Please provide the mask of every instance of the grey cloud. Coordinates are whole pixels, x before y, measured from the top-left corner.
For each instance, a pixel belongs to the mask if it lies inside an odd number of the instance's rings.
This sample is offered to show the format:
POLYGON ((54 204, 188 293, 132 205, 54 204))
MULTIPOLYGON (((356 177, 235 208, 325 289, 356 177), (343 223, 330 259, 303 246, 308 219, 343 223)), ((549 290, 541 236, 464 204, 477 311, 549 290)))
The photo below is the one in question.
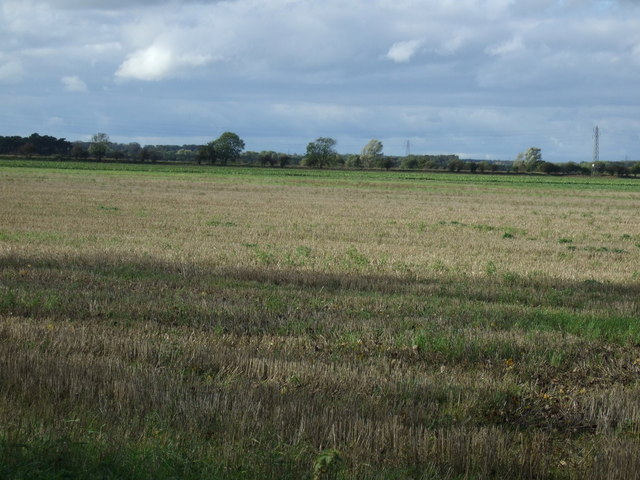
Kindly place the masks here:
MULTIPOLYGON (((446 2, 415 0, 324 0, 240 0, 220 2, 91 0, 5 1, 0 7, 0 30, 9 34, 0 57, 0 80, 23 96, 43 108, 16 108, 25 124, 70 132, 107 130, 115 138, 207 138, 222 128, 247 132, 247 142, 273 142, 293 149, 320 135, 336 135, 341 149, 356 151, 373 135, 389 139, 388 153, 401 153, 402 138, 411 138, 417 149, 432 151, 462 151, 510 158, 533 143, 564 159, 579 157, 583 131, 589 132, 595 121, 620 131, 628 151, 638 147, 639 140, 631 134, 633 113, 615 106, 639 103, 637 80, 640 70, 640 24, 636 2, 572 0, 465 0, 446 2), (83 93, 83 106, 73 102, 85 84, 92 87, 83 93), (46 91, 63 91, 59 101, 50 97, 46 91)), ((22 124, 5 111, 0 116, 0 127, 22 124)))
POLYGON ((130 0, 48 0, 45 2, 53 8, 79 10, 89 10, 93 9, 110 11, 111 10, 126 10, 126 9, 163 5, 175 6, 175 5, 196 3, 207 4, 214 4, 224 0, 130 0))

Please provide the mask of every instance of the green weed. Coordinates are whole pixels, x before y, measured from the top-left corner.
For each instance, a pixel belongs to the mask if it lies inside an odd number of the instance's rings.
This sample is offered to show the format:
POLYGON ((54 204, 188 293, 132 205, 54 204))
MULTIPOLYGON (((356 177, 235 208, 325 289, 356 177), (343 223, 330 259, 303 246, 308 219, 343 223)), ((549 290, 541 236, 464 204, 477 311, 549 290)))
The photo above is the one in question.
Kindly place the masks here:
POLYGON ((206 222, 206 225, 209 226, 216 227, 220 226, 225 227, 233 227, 237 226, 236 223, 229 221, 224 221, 218 218, 214 218, 206 222))
POLYGON ((497 272, 497 268, 494 262, 492 261, 488 261, 485 267, 485 271, 487 275, 492 275, 496 273, 497 272))
POLYGON ((347 249, 346 254, 347 260, 349 264, 359 267, 367 267, 370 263, 369 259, 363 254, 356 249, 358 248, 352 246, 347 249))
POLYGON ((98 205, 97 209, 104 211, 111 212, 115 212, 119 210, 119 208, 114 206, 100 205, 98 205))

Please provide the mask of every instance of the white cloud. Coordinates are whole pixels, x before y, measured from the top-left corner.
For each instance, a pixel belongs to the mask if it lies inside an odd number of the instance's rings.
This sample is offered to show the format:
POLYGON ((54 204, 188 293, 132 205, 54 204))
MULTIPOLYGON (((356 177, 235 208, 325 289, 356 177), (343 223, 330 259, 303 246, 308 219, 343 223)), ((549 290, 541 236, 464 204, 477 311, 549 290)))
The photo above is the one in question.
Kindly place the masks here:
POLYGON ((387 58, 397 63, 401 63, 408 62, 416 53, 422 44, 422 40, 411 40, 407 41, 403 41, 394 43, 389 50, 386 55, 387 58))
POLYGON ((116 72, 116 76, 123 79, 131 79, 149 81, 156 81, 181 74, 181 68, 203 66, 210 62, 212 58, 211 56, 199 53, 179 53, 174 51, 171 47, 154 44, 146 48, 139 50, 128 56, 126 60, 122 63, 116 72))
MULTIPOLYGON (((67 121, 58 130, 87 128, 117 134, 116 127, 140 138, 214 136, 222 129, 254 132, 254 137, 283 139, 295 135, 301 145, 323 133, 360 139, 390 135, 398 139, 425 136, 424 147, 446 152, 445 140, 462 144, 449 148, 475 152, 486 144, 516 153, 536 142, 523 136, 530 132, 547 139, 551 130, 568 135, 570 121, 592 105, 612 105, 624 130, 633 116, 620 105, 640 106, 640 18, 637 1, 561 0, 277 0, 0 0, 0 31, 5 34, 0 53, 0 82, 13 82, 10 89, 0 89, 0 103, 12 102, 17 107, 0 111, 0 129, 20 112, 26 123, 48 126, 45 119, 58 115, 67 121), (85 93, 86 102, 57 103, 51 92, 62 89, 85 93), (531 108, 559 107, 548 115, 570 119, 565 123, 553 123, 543 114, 531 115, 531 108), (29 99, 33 107, 22 109, 14 98, 29 99), (98 120, 101 113, 114 120, 104 125, 98 120), (190 114, 181 114, 179 105, 189 105, 190 114), (153 110, 161 97, 162 109, 153 110), (512 133, 496 137, 501 130, 512 133)), ((568 151, 575 143, 557 135, 568 151)))
POLYGON ((126 60, 121 64, 116 73, 117 77, 141 80, 161 80, 170 74, 175 62, 173 55, 170 49, 157 46, 152 46, 135 52, 128 56, 126 60))
POLYGON ((71 92, 87 92, 88 90, 86 83, 77 76, 66 76, 61 78, 61 82, 63 85, 65 90, 71 92))

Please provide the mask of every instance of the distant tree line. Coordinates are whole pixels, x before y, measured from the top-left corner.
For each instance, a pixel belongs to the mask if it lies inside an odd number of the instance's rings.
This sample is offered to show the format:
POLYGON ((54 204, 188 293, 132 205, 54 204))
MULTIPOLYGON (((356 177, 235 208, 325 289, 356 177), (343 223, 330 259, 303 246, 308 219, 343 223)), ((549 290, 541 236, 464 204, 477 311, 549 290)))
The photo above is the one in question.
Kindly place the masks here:
POLYGON ((48 135, 40 135, 34 132, 30 137, 10 136, 0 136, 0 154, 16 154, 28 157, 35 155, 48 156, 58 155, 63 156, 68 155, 72 147, 72 143, 63 138, 59 139, 48 135))
POLYGON ((336 150, 337 141, 329 137, 320 137, 308 143, 305 154, 288 154, 272 151, 245 151, 245 142, 234 132, 224 132, 219 137, 204 145, 151 145, 141 146, 138 142, 122 143, 112 142, 106 133, 97 133, 87 142, 71 142, 65 139, 34 133, 28 137, 12 136, 0 136, 0 155, 16 155, 29 158, 35 155, 65 159, 103 161, 107 159, 113 161, 157 163, 161 162, 221 165, 253 165, 267 167, 301 166, 311 168, 433 170, 473 173, 534 173, 566 175, 589 175, 636 176, 640 174, 640 161, 561 163, 557 164, 543 160, 541 148, 531 147, 518 154, 514 160, 479 160, 461 159, 454 154, 391 156, 384 154, 382 141, 373 138, 364 146, 359 154, 339 154, 336 150))
POLYGON ((460 171, 464 169, 464 162, 460 160, 457 155, 408 155, 403 158, 400 165, 404 169, 448 169, 451 171, 460 171))
POLYGON ((174 162, 195 163, 200 145, 151 145, 141 146, 138 142, 122 143, 113 143, 106 133, 98 133, 93 135, 90 142, 74 142, 70 154, 74 160, 93 159, 100 161, 107 158, 117 161, 158 163, 156 162, 174 162))

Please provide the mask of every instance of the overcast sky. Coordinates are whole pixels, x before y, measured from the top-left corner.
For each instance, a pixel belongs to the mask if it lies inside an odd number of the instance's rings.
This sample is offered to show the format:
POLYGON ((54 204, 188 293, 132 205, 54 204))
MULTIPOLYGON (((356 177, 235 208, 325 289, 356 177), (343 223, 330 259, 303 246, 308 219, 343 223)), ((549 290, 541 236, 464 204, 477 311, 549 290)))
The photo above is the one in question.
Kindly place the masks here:
POLYGON ((48 134, 73 140, 86 140, 95 132, 107 132, 114 141, 147 144, 202 144, 230 130, 244 138, 247 149, 303 153, 308 142, 325 135, 336 139, 341 153, 357 153, 370 138, 381 139, 388 155, 404 155, 409 140, 411 153, 456 153, 465 158, 511 159, 533 145, 541 148, 544 159, 555 162, 591 160, 593 127, 599 125, 602 160, 640 159, 640 0, 238 0, 220 1, 110 0, 0 0, 0 135, 48 134))

